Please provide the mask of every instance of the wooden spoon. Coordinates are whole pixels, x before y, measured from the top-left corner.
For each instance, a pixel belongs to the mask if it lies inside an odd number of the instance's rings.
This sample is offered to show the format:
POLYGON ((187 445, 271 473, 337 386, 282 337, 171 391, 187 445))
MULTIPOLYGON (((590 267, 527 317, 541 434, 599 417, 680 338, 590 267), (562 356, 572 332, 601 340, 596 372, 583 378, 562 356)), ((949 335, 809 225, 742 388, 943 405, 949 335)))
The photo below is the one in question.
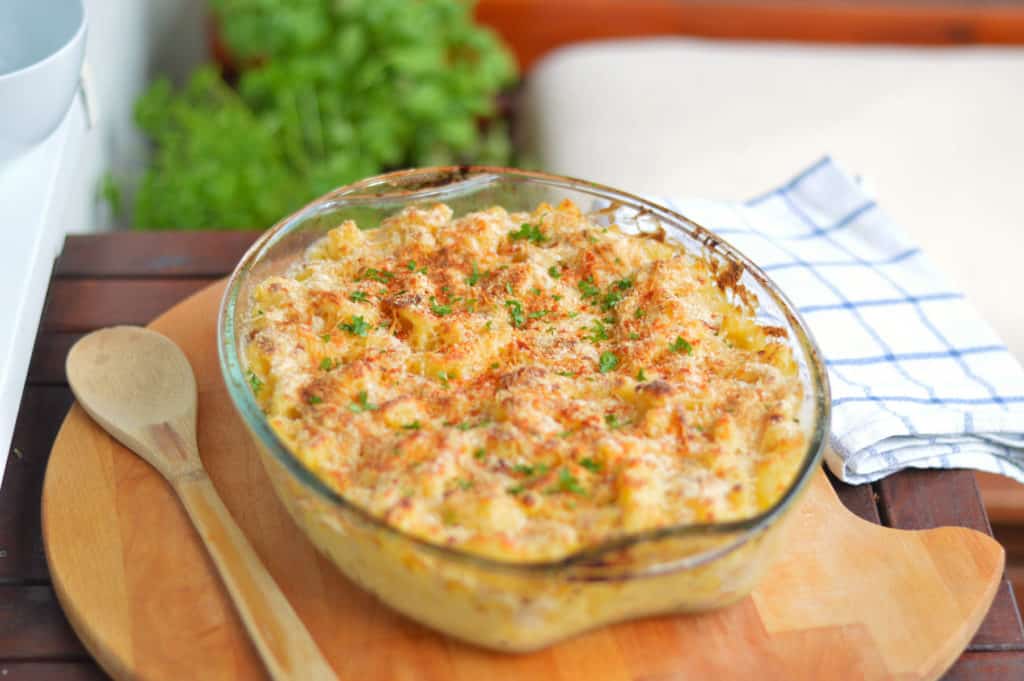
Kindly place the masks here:
POLYGON ((81 339, 70 349, 65 368, 73 393, 86 412, 111 435, 155 467, 176 491, 214 562, 272 679, 337 680, 305 627, 221 501, 199 458, 196 437, 197 390, 192 368, 179 347, 162 335, 144 328, 123 326, 100 330, 81 339))

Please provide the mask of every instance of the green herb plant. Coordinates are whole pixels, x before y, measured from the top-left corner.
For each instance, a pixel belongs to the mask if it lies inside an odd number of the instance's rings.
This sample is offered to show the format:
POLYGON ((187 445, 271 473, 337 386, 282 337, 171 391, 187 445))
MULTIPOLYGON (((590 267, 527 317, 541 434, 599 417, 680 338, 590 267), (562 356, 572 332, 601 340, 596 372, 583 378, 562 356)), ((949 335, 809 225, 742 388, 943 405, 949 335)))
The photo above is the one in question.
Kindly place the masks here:
MULTIPOLYGON (((511 153, 506 129, 495 119, 496 94, 516 78, 513 60, 492 32, 473 23, 470 2, 451 0, 209 0, 226 47, 238 67, 237 83, 231 86, 212 65, 197 70, 182 90, 175 92, 166 78, 155 82, 136 104, 136 121, 153 143, 153 156, 136 195, 134 223, 137 228, 259 228, 269 226, 304 203, 340 185, 392 168, 470 162, 505 164, 511 153)), ((117 191, 105 180, 104 195, 115 196, 117 191)))

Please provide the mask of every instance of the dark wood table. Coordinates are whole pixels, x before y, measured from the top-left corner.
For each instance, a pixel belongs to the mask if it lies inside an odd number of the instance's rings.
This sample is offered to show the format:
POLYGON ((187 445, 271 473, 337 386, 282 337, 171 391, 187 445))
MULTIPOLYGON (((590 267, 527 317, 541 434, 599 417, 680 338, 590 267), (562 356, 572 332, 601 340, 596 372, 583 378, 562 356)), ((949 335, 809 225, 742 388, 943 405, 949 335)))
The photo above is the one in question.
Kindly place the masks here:
MULTIPOLYGON (((69 237, 56 265, 35 347, 0 495, 0 678, 4 681, 47 679, 81 680, 105 678, 69 627, 51 588, 40 531, 40 494, 47 458, 59 425, 73 400, 63 370, 66 351, 79 336, 99 327, 117 324, 144 324, 180 300, 228 273, 257 234, 250 232, 227 233, 181 232, 177 233, 125 233, 69 237)), ((870 486, 852 487, 833 481, 844 503, 856 514, 877 524, 912 529, 956 524, 992 534, 972 473, 960 471, 907 471, 870 486)), ((968 649, 945 678, 960 681, 1024 679, 1024 632, 1009 582, 1003 581, 991 610, 968 649)))

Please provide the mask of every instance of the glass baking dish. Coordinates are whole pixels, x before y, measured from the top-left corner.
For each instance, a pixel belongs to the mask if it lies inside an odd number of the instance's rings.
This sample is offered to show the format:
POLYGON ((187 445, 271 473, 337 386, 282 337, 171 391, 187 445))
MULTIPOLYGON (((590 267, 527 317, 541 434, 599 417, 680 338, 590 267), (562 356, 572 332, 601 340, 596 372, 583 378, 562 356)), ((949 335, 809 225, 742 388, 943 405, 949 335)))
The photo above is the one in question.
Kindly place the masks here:
POLYGON ((589 182, 539 173, 499 168, 463 166, 402 171, 371 178, 329 193, 274 226, 249 249, 230 278, 220 310, 218 338, 221 369, 232 400, 248 429, 278 496, 302 531, 347 577, 405 615, 462 640, 504 651, 529 651, 610 622, 656 614, 705 610, 726 605, 748 595, 780 549, 780 526, 819 463, 829 426, 829 390, 823 361, 811 335, 790 302, 760 269, 720 238, 681 215, 629 194, 589 182), (714 524, 689 524, 622 536, 552 562, 506 562, 427 542, 392 527, 341 497, 313 474, 279 440, 266 421, 247 383, 243 352, 245 312, 254 286, 269 275, 283 273, 316 240, 347 218, 368 226, 412 204, 445 202, 459 215, 500 204, 510 211, 531 211, 541 200, 555 205, 565 197, 572 200, 600 224, 616 223, 626 231, 664 229, 667 237, 693 254, 743 268, 739 283, 755 296, 758 319, 786 329, 804 387, 803 423, 807 425, 807 446, 791 485, 772 507, 750 519, 714 524))

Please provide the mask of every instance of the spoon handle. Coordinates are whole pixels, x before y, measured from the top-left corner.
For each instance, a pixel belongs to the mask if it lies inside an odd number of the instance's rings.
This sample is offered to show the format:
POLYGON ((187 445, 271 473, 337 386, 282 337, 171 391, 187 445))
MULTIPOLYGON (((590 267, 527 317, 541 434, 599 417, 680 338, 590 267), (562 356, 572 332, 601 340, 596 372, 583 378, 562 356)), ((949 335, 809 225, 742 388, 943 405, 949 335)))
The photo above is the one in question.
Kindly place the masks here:
POLYGON ((197 470, 174 481, 174 486, 230 593, 245 626, 272 678, 276 681, 294 680, 337 681, 336 677, 307 630, 227 510, 205 472, 197 470))

